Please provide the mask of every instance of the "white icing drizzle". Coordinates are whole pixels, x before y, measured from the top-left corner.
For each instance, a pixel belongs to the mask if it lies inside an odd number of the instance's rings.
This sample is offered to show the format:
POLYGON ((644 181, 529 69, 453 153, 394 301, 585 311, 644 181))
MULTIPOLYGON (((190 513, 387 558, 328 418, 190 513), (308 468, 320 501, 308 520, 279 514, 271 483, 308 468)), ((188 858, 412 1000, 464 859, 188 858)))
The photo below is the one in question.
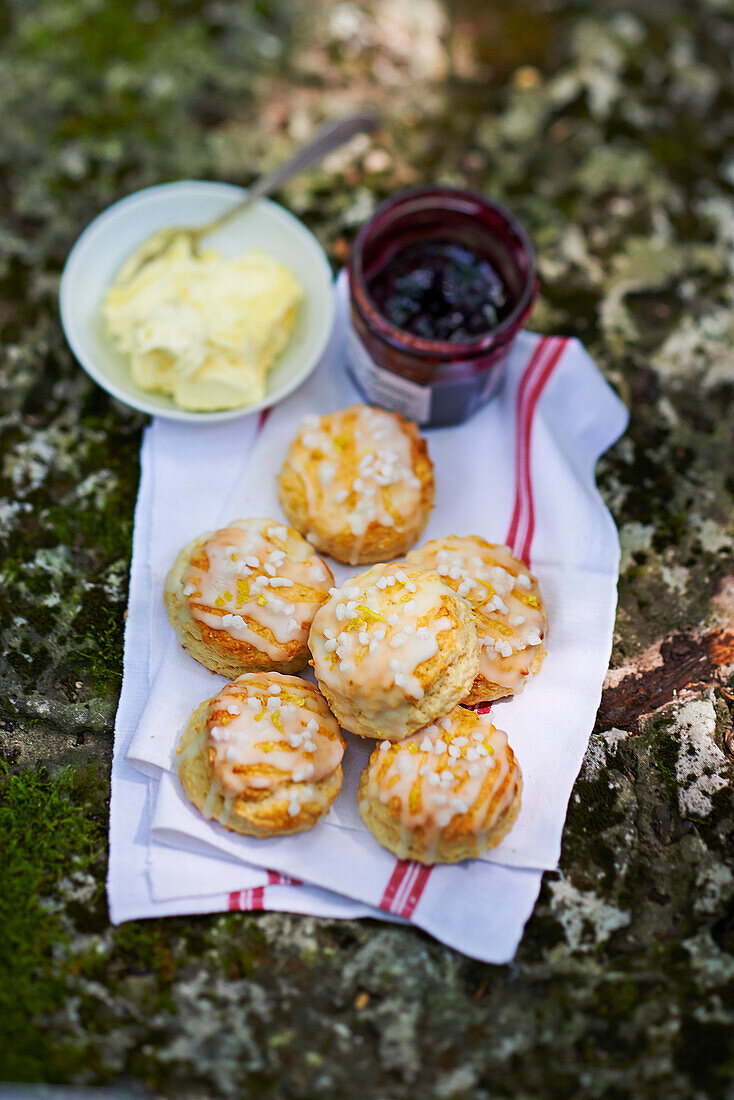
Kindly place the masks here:
POLYGON ((384 742, 372 753, 367 769, 367 781, 361 791, 361 811, 366 815, 370 802, 379 801, 389 807, 399 826, 400 836, 397 852, 398 858, 408 858, 411 838, 420 832, 421 844, 429 861, 436 858, 438 846, 448 830, 455 836, 471 835, 476 839, 478 851, 486 850, 488 834, 511 807, 521 785, 521 773, 505 733, 492 725, 489 717, 458 706, 445 718, 397 743, 384 742))
POLYGON ((406 564, 414 568, 435 570, 445 583, 465 598, 474 612, 480 647, 479 675, 509 691, 519 691, 529 677, 535 649, 543 643, 547 626, 537 580, 506 546, 490 544, 478 537, 451 537, 432 541, 406 555, 406 564))
POLYGON ((413 466, 410 431, 395 414, 365 405, 354 405, 344 410, 319 418, 307 418, 289 449, 288 461, 303 483, 312 527, 316 537, 332 538, 347 530, 353 543, 350 561, 357 562, 369 528, 373 525, 391 528, 420 509, 421 483, 413 466))
POLYGON ((405 709, 425 694, 416 671, 439 651, 442 633, 452 629, 452 619, 446 615, 447 607, 455 606, 455 596, 435 574, 407 571, 400 562, 373 567, 336 590, 316 614, 309 641, 316 678, 335 694, 350 700, 350 706, 372 716, 379 716, 385 735, 404 733, 405 709))
POLYGON ((215 780, 228 798, 248 793, 274 793, 285 783, 300 783, 303 799, 311 795, 310 784, 319 782, 334 773, 343 756, 344 744, 338 724, 317 689, 307 682, 296 677, 268 674, 243 674, 221 690, 210 702, 206 724, 206 740, 215 780), (232 703, 238 706, 238 715, 231 714, 232 703))
POLYGON ((185 613, 215 630, 224 631, 237 641, 248 643, 274 660, 283 659, 287 645, 296 642, 305 645, 314 613, 325 597, 332 580, 330 572, 306 541, 292 529, 269 519, 234 520, 208 538, 201 547, 208 561, 206 570, 189 563, 180 579, 185 613))

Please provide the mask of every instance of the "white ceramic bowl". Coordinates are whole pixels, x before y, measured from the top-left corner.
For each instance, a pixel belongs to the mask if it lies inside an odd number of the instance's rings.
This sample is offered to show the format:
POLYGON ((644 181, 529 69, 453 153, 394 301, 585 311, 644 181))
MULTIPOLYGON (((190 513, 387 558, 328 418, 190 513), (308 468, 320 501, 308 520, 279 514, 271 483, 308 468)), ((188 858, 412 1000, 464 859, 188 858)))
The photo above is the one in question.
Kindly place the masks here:
POLYGON ((106 336, 99 309, 105 293, 127 256, 152 233, 169 225, 197 225, 210 221, 247 194, 237 186, 205 181, 184 181, 146 188, 118 202, 97 217, 80 236, 67 259, 60 285, 60 312, 65 335, 79 363, 96 382, 121 401, 147 413, 181 421, 198 422, 225 421, 269 407, 293 391, 313 371, 325 351, 334 321, 332 273, 320 243, 297 218, 270 200, 261 199, 226 226, 206 238, 206 245, 219 249, 224 255, 233 257, 258 246, 288 267, 305 290, 288 346, 268 374, 266 397, 259 403, 216 412, 192 412, 179 409, 170 397, 145 391, 134 383, 128 364, 106 336))

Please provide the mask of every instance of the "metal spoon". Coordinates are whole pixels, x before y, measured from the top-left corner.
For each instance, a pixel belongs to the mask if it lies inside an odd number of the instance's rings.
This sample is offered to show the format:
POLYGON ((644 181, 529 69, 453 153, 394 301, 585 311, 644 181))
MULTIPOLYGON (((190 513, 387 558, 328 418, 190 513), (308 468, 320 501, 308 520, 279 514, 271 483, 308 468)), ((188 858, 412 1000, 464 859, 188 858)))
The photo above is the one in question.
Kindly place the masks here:
POLYGON ((375 129, 379 121, 378 115, 370 111, 362 111, 322 125, 311 140, 286 162, 258 180, 249 188, 246 197, 212 221, 197 227, 171 226, 158 231, 145 240, 128 259, 120 270, 117 281, 125 282, 132 278, 146 265, 166 251, 177 237, 188 237, 195 253, 202 238, 228 222, 260 198, 273 192, 294 176, 322 160, 328 154, 361 132, 369 132, 375 129))

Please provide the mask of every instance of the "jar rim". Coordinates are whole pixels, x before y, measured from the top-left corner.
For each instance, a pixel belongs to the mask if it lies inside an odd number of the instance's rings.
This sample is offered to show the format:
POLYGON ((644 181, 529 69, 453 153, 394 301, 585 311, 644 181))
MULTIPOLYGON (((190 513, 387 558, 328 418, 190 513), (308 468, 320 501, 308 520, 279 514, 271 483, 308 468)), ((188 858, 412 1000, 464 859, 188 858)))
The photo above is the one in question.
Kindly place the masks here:
POLYGON ((537 268, 535 254, 530 238, 522 225, 508 209, 476 190, 440 185, 424 185, 402 190, 384 200, 376 208, 369 219, 362 225, 354 241, 348 265, 350 287, 365 321, 383 339, 400 349, 409 347, 411 351, 440 359, 457 359, 474 357, 510 340, 528 313, 537 292, 537 268), (471 216, 471 210, 462 210, 461 203, 471 202, 502 217, 517 237, 527 266, 523 288, 514 307, 500 324, 471 340, 459 343, 430 339, 415 335, 391 323, 377 307, 368 291, 363 264, 364 251, 375 223, 386 211, 422 198, 449 201, 455 211, 471 216))

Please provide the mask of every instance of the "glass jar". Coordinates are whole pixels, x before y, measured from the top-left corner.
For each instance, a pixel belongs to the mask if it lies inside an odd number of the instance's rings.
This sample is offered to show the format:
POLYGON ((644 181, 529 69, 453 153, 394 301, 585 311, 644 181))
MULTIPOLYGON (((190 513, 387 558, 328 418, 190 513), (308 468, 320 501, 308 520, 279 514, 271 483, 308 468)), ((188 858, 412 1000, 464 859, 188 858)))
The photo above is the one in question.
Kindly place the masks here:
POLYGON ((449 187, 433 186, 403 191, 382 203, 356 236, 349 264, 350 321, 347 343, 347 367, 368 402, 399 412, 427 427, 460 423, 498 391, 504 378, 506 361, 515 337, 529 315, 537 293, 537 276, 534 252, 524 229, 506 209, 473 191, 449 187), (398 253, 409 245, 418 245, 428 241, 450 242, 467 248, 487 259, 504 283, 508 307, 498 324, 460 342, 427 338, 397 327, 379 308, 368 287, 398 253))

